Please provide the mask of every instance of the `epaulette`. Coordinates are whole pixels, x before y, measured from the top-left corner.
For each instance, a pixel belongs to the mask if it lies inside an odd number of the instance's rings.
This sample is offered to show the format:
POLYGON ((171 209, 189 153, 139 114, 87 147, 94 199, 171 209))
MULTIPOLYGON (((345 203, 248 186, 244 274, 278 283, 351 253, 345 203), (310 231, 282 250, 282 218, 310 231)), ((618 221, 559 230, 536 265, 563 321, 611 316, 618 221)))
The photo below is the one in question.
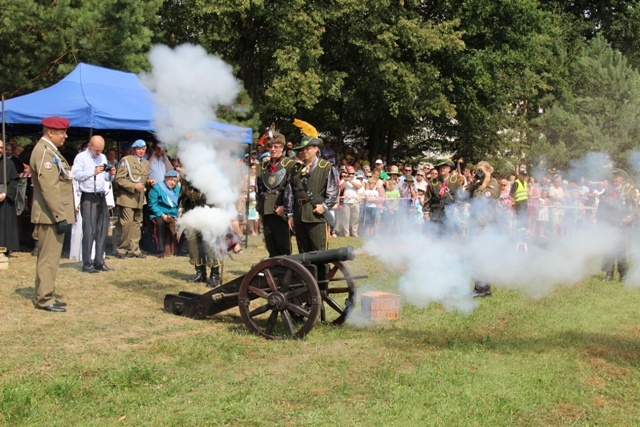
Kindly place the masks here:
POLYGON ((320 159, 318 163, 317 167, 324 168, 330 166, 334 164, 324 159, 320 159))
POLYGON ((288 157, 283 157, 281 161, 281 162, 284 167, 287 167, 291 162, 295 162, 296 161, 292 158, 288 157))

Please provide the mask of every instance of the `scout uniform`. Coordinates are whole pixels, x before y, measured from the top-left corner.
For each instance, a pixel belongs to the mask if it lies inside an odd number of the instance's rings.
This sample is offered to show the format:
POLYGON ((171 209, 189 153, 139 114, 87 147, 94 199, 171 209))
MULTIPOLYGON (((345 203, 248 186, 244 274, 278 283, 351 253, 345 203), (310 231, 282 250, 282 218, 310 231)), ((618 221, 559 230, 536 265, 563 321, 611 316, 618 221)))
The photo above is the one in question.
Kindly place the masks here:
MULTIPOLYGON (((144 189, 138 192, 135 187, 139 182, 146 186, 149 176, 149 162, 145 159, 140 159, 134 155, 130 155, 123 158, 119 164, 116 176, 116 181, 118 188, 118 194, 116 199, 116 203, 119 207, 119 214, 118 221, 121 231, 121 235, 116 256, 121 259, 125 256, 136 257, 144 257, 140 251, 139 244, 141 236, 141 229, 143 221, 143 207, 146 202, 145 193, 144 189)), ((147 145, 143 140, 137 140, 132 147, 139 148, 147 145)))
POLYGON ((286 218, 277 215, 275 212, 278 206, 284 206, 284 192, 287 182, 288 177, 296 162, 293 158, 284 157, 274 162, 267 160, 260 164, 256 176, 256 190, 257 204, 256 209, 262 218, 265 243, 270 257, 291 254, 291 239, 290 232, 286 218))
MULTIPOLYGON (((71 168, 54 143, 43 135, 34 148, 30 158, 30 165, 33 183, 33 202, 31 216, 31 222, 35 224, 34 232, 38 237, 38 253, 36 269, 34 304, 36 308, 61 312, 66 311, 63 307, 64 303, 56 301, 54 297, 55 285, 55 280, 63 245, 65 233, 70 224, 75 223, 75 214, 71 168)), ((58 117, 50 117, 42 120, 46 136, 50 130, 65 131, 69 126, 69 120, 58 117)))

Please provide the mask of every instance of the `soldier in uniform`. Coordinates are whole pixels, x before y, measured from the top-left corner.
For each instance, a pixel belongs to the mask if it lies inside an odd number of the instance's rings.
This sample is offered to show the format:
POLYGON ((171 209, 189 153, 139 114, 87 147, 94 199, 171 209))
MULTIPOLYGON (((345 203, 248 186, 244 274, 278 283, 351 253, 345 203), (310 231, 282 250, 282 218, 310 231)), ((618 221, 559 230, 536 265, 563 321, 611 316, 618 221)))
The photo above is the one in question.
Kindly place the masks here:
MULTIPOLYGON (((219 285, 220 281, 220 261, 212 249, 209 243, 204 241, 201 233, 196 230, 187 230, 187 245, 191 264, 195 266, 196 274, 189 282, 206 282, 208 287, 213 288, 219 285), (207 279, 207 265, 211 272, 207 279)), ((178 216, 180 217, 185 213, 197 207, 202 207, 206 205, 206 199, 204 194, 196 188, 187 180, 183 178, 180 195, 178 201, 178 216)))
POLYGON ((256 191, 257 203, 256 208, 262 220, 265 243, 270 257, 291 254, 291 237, 288 222, 285 215, 284 200, 284 192, 290 172, 296 163, 292 158, 283 157, 283 150, 286 143, 284 136, 275 131, 266 141, 266 145, 269 151, 269 158, 260 164, 256 175, 256 191))
POLYGON ((451 171, 455 166, 453 162, 449 160, 444 160, 436 166, 438 170, 438 177, 433 179, 429 179, 425 194, 423 209, 424 220, 429 221, 437 226, 437 232, 442 236, 447 229, 451 230, 452 224, 448 223, 447 214, 447 207, 455 203, 458 190, 464 185, 464 180, 457 176, 451 175, 451 171))
POLYGON ((302 159, 302 163, 296 163, 291 172, 285 191, 285 203, 289 226, 292 232, 295 232, 298 249, 300 253, 327 249, 328 225, 336 224, 329 210, 336 204, 338 195, 338 173, 333 164, 319 157, 322 140, 314 137, 305 136, 299 146, 294 148, 302 159))
POLYGON ((69 122, 66 118, 56 117, 49 117, 42 120, 43 128, 43 135, 32 151, 30 159, 30 165, 34 190, 34 196, 31 215, 31 222, 35 224, 35 233, 38 237, 38 252, 36 268, 34 305, 38 309, 54 312, 65 312, 66 303, 59 301, 54 298, 56 275, 62 250, 65 233, 75 221, 75 215, 71 169, 59 150, 63 145, 67 137, 66 131, 69 126, 69 122))
POLYGON ((627 241, 634 220, 637 214, 637 204, 634 195, 633 187, 628 183, 624 183, 627 176, 626 172, 620 169, 615 169, 613 173, 612 183, 600 197, 597 214, 599 224, 607 224, 615 229, 613 232, 617 238, 615 245, 615 249, 611 252, 604 255, 602 264, 602 268, 606 275, 605 279, 609 281, 613 281, 616 265, 621 282, 625 280, 629 268, 628 264, 627 241))
POLYGON ((121 258, 127 257, 146 258, 140 251, 139 245, 143 220, 143 207, 146 202, 145 192, 146 188, 155 185, 154 181, 149 179, 149 161, 143 158, 146 151, 146 142, 140 139, 132 144, 133 154, 127 156, 122 159, 117 170, 116 181, 118 188, 116 203, 119 207, 118 223, 121 231, 121 235, 117 250, 116 257, 121 258))
MULTIPOLYGON (((469 195, 471 199, 471 233, 476 233, 483 228, 492 225, 495 221, 497 212, 496 207, 497 202, 500 195, 500 188, 496 179, 492 177, 493 168, 487 161, 482 161, 477 164, 473 179, 473 183, 469 186, 469 195)), ((479 280, 475 280, 473 294, 474 297, 486 297, 492 295, 491 286, 485 281, 479 280)))

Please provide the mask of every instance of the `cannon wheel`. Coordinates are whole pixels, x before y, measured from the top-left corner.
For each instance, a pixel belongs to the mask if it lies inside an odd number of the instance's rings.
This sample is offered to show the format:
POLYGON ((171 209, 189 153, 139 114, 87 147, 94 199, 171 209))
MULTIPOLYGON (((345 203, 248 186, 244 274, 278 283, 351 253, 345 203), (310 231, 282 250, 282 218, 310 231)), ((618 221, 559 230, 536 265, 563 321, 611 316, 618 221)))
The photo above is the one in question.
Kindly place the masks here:
MULTIPOLYGON (((327 264, 327 277, 329 281, 329 285, 327 289, 321 291, 323 301, 329 308, 334 310, 339 316, 330 323, 336 325, 340 325, 344 323, 355 306, 356 300, 356 289, 355 282, 352 278, 348 268, 340 261, 327 264), (347 283, 332 287, 331 283, 343 281, 347 283), (344 307, 336 300, 344 298, 344 307)), ((327 314, 325 305, 323 303, 321 314, 321 320, 327 323, 327 314)))
POLYGON ((318 286, 314 277, 304 266, 294 261, 284 258, 270 258, 262 261, 253 267, 246 275, 239 289, 238 302, 240 313, 245 323, 250 330, 268 339, 281 339, 286 337, 297 338, 302 338, 312 329, 321 312, 322 300, 318 286))

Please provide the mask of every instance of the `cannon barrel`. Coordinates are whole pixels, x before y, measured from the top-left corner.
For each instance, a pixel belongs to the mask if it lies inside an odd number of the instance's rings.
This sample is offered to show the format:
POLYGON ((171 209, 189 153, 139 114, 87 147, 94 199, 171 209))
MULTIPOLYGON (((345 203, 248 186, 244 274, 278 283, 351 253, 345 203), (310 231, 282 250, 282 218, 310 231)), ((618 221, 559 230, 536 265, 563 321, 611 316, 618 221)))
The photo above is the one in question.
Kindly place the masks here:
POLYGON ((353 260, 355 257, 354 249, 351 245, 346 247, 338 248, 329 250, 308 252, 300 254, 281 256, 302 264, 318 264, 316 265, 353 260))

